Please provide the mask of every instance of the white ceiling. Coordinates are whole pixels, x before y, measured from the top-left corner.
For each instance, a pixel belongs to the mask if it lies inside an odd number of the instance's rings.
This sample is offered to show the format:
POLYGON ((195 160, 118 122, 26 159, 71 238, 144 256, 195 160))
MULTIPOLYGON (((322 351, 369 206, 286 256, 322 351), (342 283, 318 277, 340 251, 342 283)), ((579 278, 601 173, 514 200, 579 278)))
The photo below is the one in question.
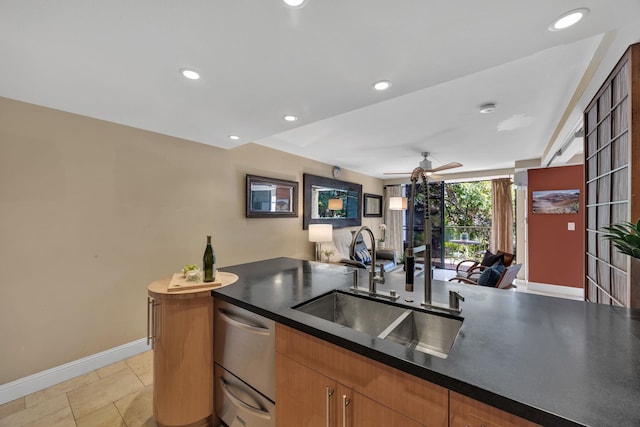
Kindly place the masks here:
POLYGON ((455 171, 465 172, 514 167, 514 161, 541 157, 557 130, 554 150, 565 142, 580 120, 580 113, 627 46, 640 40, 640 2, 636 0, 540 0, 527 3, 510 0, 458 1, 408 0, 308 0, 303 7, 291 9, 280 0, 0 0, 0 96, 29 102, 225 148, 253 142, 382 178, 382 172, 411 171, 421 160, 420 151, 433 152, 433 167, 456 160, 465 166, 455 171), (546 27, 560 14, 579 7, 588 7, 591 13, 576 26, 561 32, 549 32, 546 27), (599 46, 606 48, 599 67, 575 106, 570 102, 599 46), (192 67, 203 75, 200 81, 187 81, 177 73, 180 67, 192 67), (373 92, 371 85, 382 78, 394 82, 387 92, 373 92), (497 110, 489 115, 478 114, 479 104, 497 102, 497 110), (287 113, 301 117, 292 124, 281 119, 287 113), (242 138, 236 142, 227 139, 232 133, 242 138))

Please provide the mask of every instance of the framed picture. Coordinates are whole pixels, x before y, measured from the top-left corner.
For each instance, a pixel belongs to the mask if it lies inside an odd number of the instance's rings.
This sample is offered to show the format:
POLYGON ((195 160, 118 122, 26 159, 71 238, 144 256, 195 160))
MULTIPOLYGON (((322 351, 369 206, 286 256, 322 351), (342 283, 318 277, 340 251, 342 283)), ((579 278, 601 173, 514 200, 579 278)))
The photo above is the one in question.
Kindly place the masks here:
POLYGON ((250 175, 246 175, 246 218, 292 217, 298 217, 298 183, 296 182, 250 175))
POLYGON ((382 217, 382 196, 368 193, 364 193, 364 209, 363 209, 365 217, 382 217))
POLYGON ((537 191, 532 191, 532 213, 549 214, 574 214, 578 213, 580 204, 580 189, 572 189, 570 190, 559 190, 537 191))
POLYGON ((362 185, 304 173, 303 178, 303 199, 303 229, 308 229, 309 224, 332 224, 334 229, 361 225, 362 185))

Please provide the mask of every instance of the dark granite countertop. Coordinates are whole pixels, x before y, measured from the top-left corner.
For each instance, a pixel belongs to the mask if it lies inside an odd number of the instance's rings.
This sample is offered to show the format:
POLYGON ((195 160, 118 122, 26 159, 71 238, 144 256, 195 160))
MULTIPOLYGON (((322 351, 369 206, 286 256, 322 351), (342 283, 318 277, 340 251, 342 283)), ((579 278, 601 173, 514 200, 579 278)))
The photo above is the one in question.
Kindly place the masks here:
MULTIPOLYGON (((546 426, 640 426, 640 311, 556 298, 447 282, 433 281, 433 301, 447 303, 449 289, 458 290, 466 299, 461 304, 464 321, 447 359, 442 359, 326 321, 292 309, 296 305, 335 289, 347 289, 352 282, 346 267, 287 258, 278 258, 220 269, 238 274, 238 283, 214 291, 215 296, 284 324, 493 406, 546 426)), ((386 274, 386 284, 377 286, 381 290, 397 289, 401 304, 418 308, 423 296, 422 278, 415 278, 415 292, 404 292, 404 273, 396 272, 386 274), (407 295, 414 299, 414 303, 403 302, 407 295)), ((366 274, 363 270, 360 284, 366 284, 366 274)))

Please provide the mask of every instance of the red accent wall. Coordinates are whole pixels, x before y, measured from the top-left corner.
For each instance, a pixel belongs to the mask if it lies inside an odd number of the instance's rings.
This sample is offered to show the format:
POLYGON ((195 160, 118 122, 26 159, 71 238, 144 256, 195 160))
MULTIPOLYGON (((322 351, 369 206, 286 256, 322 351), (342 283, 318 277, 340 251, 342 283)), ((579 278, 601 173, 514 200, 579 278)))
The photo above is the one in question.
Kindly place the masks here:
POLYGON ((584 262, 585 256, 584 241, 585 237, 584 218, 584 176, 583 165, 537 169, 529 169, 528 177, 528 280, 533 282, 566 286, 580 288, 584 288, 584 262), (536 191, 557 190, 580 189, 580 205, 578 214, 551 214, 533 213, 532 193, 536 191), (568 231, 568 222, 575 222, 575 231, 568 231))

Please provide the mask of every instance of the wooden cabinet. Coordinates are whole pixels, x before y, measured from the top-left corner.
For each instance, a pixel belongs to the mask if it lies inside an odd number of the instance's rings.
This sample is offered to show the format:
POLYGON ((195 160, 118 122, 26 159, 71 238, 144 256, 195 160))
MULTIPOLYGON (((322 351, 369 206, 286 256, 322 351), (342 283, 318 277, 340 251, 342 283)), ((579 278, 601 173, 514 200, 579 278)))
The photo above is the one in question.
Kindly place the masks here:
POLYGON ((276 418, 278 426, 321 427, 334 426, 334 422, 328 421, 335 419, 336 407, 336 394, 337 382, 279 353, 276 353, 276 418))
POLYGON ((213 413, 213 298, 210 290, 187 293, 167 293, 163 291, 168 283, 167 280, 152 283, 147 290, 150 297, 151 318, 150 325, 153 347, 153 372, 154 376, 153 397, 153 414, 158 426, 210 425, 213 413))
POLYGON ((419 427, 420 424, 332 379, 313 370, 277 352, 276 359, 277 394, 276 417, 279 426, 322 427, 355 427, 388 426, 419 427))
POLYGON ((343 419, 348 427, 385 425, 420 426, 448 426, 448 393, 446 389, 293 329, 277 324, 276 330, 276 417, 279 426, 302 426, 343 427, 343 419))
POLYGON ((533 427, 539 425, 503 411, 454 392, 450 390, 450 427, 533 427))
POLYGON ((339 417, 337 426, 361 427, 386 426, 419 427, 423 425, 349 388, 339 385, 338 392, 337 401, 339 408, 335 414, 339 417))
POLYGON ((276 417, 278 426, 323 427, 356 427, 391 426, 416 427, 420 426, 465 427, 533 427, 539 425, 436 385, 288 327, 276 323, 276 417))

